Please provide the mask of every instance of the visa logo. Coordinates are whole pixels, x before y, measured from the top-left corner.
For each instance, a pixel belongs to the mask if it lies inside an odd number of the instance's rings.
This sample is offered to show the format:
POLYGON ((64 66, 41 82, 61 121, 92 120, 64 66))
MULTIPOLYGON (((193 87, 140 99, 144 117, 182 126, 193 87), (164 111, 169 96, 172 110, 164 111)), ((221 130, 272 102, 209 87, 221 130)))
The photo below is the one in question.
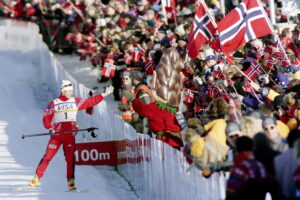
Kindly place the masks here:
POLYGON ((60 104, 62 105, 58 105, 57 108, 59 111, 62 110, 73 110, 74 108, 73 109, 73 104, 60 104))

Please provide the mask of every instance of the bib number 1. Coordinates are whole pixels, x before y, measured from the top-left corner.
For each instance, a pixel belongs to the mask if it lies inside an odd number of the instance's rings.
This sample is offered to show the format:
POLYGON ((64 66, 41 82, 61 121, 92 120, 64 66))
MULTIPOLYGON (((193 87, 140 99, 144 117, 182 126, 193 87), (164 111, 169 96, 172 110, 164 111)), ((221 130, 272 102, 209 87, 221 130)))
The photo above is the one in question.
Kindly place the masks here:
POLYGON ((65 119, 67 119, 67 112, 63 113, 65 114, 65 119))

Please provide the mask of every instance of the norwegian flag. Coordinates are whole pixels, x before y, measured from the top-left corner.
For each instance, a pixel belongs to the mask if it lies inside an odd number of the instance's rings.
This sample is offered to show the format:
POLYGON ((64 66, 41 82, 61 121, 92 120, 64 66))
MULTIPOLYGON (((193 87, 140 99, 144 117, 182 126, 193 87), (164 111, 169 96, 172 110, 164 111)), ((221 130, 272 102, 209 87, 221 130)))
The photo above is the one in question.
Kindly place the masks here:
POLYGON ((267 57, 266 60, 266 66, 270 68, 273 68, 273 66, 275 63, 274 59, 271 57, 267 57))
POLYGON ((213 77, 217 79, 221 79, 224 80, 225 79, 225 75, 223 71, 220 67, 220 66, 217 65, 214 70, 212 74, 213 77))
POLYGON ((195 91, 193 90, 188 89, 184 89, 185 100, 183 101, 186 103, 193 103, 195 98, 194 99, 195 95, 195 91))
POLYGON ((162 0, 161 2, 163 7, 165 7, 167 11, 171 10, 175 10, 176 8, 176 4, 175 0, 162 0))
POLYGON ((85 42, 84 47, 85 52, 90 53, 91 53, 97 50, 98 46, 98 44, 96 43, 86 43, 85 42))
POLYGON ((264 51, 264 48, 263 48, 256 50, 256 55, 255 53, 257 60, 260 60, 263 55, 264 51))
POLYGON ((243 86, 244 91, 249 93, 253 93, 253 90, 251 84, 249 80, 245 80, 243 86))
POLYGON ((145 51, 139 46, 141 45, 135 44, 133 47, 132 57, 132 61, 139 62, 141 58, 141 57, 145 55, 145 51))
POLYGON ((272 33, 271 25, 269 24, 265 14, 263 8, 259 5, 258 0, 245 0, 240 3, 237 7, 230 12, 222 19, 218 25, 218 28, 222 50, 226 54, 227 54, 237 49, 244 44, 252 40, 272 33))
POLYGON ((169 36, 168 39, 170 44, 172 48, 175 48, 176 46, 176 38, 174 34, 173 34, 169 36))
POLYGON ((286 67, 290 64, 289 63, 286 59, 284 53, 280 52, 275 52, 274 57, 275 55, 275 57, 279 62, 282 67, 286 67))
POLYGON ((146 75, 153 75, 153 71, 155 70, 156 66, 153 60, 149 57, 148 57, 145 62, 144 65, 146 67, 144 67, 146 75))
POLYGON ((124 62, 126 65, 130 65, 132 61, 132 53, 128 51, 126 53, 125 51, 124 58, 124 62))
POLYGON ((207 87, 206 94, 208 97, 213 98, 217 98, 218 96, 218 91, 219 93, 218 88, 211 84, 210 83, 207 87))
POLYGON ((296 57, 295 60, 292 61, 291 64, 297 66, 299 71, 300 63, 300 62, 296 57))
POLYGON ((86 37, 85 35, 86 40, 92 43, 96 40, 96 36, 92 33, 89 33, 86 37))
POLYGON ((209 16, 205 10, 204 6, 206 6, 202 0, 198 5, 195 17, 193 23, 193 27, 191 32, 190 32, 188 44, 187 48, 189 57, 190 57, 194 60, 197 56, 201 47, 205 44, 209 42, 213 37, 215 35, 216 29, 213 24, 209 17, 209 16))
POLYGON ((254 61, 250 64, 252 65, 245 71, 245 73, 253 82, 263 71, 263 69, 258 62, 254 61))
POLYGON ((116 67, 113 59, 107 58, 109 59, 106 59, 102 69, 102 76, 107 77, 105 78, 110 78, 114 77, 116 69, 116 67))
POLYGON ((83 44, 84 40, 83 39, 83 35, 79 32, 78 32, 74 34, 73 42, 76 44, 83 44))

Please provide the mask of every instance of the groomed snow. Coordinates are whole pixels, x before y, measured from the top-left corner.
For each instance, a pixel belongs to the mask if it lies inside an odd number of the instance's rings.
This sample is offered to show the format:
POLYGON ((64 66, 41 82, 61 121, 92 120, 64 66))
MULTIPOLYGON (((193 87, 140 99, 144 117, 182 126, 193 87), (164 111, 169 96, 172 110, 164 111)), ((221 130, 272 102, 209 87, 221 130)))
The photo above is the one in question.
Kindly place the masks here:
POLYGON ((45 200, 94 200, 103 199, 107 200, 122 199, 136 199, 134 193, 130 191, 128 184, 109 167, 103 167, 83 166, 76 166, 76 184, 79 189, 83 189, 87 188, 89 191, 85 193, 71 193, 65 192, 66 188, 66 174, 65 163, 62 148, 60 150, 50 164, 43 178, 40 191, 14 191, 15 188, 25 185, 30 181, 34 174, 36 167, 44 153, 48 140, 48 136, 44 137, 29 138, 24 140, 20 139, 22 134, 30 134, 34 133, 45 132, 42 122, 43 109, 55 95, 50 92, 39 76, 39 67, 35 65, 30 54, 26 54, 19 52, 0 52, 0 200, 34 200, 38 199, 45 200))

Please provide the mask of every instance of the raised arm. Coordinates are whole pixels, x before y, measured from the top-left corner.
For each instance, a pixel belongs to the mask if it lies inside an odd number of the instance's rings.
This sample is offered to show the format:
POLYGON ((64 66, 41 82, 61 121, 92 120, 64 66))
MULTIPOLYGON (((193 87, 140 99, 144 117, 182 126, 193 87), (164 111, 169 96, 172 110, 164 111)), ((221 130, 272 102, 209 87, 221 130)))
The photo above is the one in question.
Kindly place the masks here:
POLYGON ((102 101, 104 97, 105 97, 112 93, 114 89, 112 86, 110 86, 105 88, 104 92, 101 93, 101 94, 84 99, 80 98, 76 98, 75 100, 78 107, 78 110, 83 110, 96 105, 102 101))

